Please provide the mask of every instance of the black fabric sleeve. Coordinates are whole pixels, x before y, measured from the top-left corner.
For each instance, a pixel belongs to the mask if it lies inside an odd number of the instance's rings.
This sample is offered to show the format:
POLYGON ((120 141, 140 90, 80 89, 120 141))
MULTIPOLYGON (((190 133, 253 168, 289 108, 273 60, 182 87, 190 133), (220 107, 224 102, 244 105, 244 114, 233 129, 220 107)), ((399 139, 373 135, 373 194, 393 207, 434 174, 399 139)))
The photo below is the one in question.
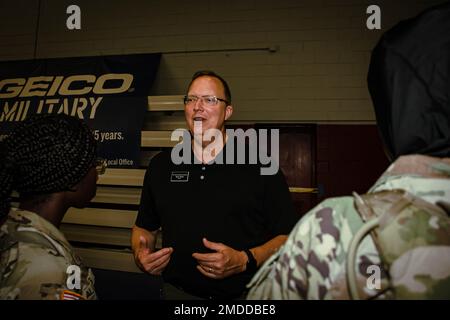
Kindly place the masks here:
POLYGON ((276 174, 263 176, 264 186, 264 206, 263 204, 264 211, 268 224, 268 230, 272 237, 283 234, 285 235, 289 234, 292 229, 295 225, 300 217, 295 211, 289 188, 282 172, 280 168, 276 174))
POLYGON ((154 164, 152 159, 146 171, 141 195, 139 208, 135 225, 139 227, 150 231, 154 231, 160 228, 160 218, 155 207, 151 184, 151 173, 153 172, 154 164))

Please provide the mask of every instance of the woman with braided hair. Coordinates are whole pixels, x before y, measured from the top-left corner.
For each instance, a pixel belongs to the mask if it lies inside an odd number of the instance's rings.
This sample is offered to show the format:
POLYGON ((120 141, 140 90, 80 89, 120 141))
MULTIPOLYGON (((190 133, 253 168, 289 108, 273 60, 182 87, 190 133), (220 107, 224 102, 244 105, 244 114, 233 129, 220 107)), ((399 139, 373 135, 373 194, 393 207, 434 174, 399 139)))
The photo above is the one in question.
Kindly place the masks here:
POLYGON ((101 168, 96 157, 96 142, 89 128, 81 120, 65 115, 39 115, 32 117, 17 125, 13 131, 0 145, 0 299, 95 299, 94 278, 90 269, 86 268, 58 228, 69 207, 84 208, 95 195, 99 168, 104 169, 103 162, 101 168), (13 190, 19 192, 19 207, 15 209, 10 206, 10 196, 13 190))

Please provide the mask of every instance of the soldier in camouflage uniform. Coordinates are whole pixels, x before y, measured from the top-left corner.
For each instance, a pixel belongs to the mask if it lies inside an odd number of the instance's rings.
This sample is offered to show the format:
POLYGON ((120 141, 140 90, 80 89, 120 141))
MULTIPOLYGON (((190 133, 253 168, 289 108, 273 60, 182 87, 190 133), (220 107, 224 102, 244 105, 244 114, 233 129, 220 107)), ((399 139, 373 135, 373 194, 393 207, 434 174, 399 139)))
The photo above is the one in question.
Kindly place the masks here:
POLYGON ((86 268, 79 257, 75 254, 72 248, 63 235, 54 225, 33 212, 17 209, 11 209, 7 221, 0 228, 0 243, 1 253, 0 268, 1 272, 0 285, 0 299, 63 299, 95 299, 94 277, 90 269, 86 268), (71 280, 70 276, 75 273, 68 272, 69 265, 80 266, 80 288, 76 289, 76 282, 71 280))
POLYGON ((398 298, 402 299, 417 298, 450 298, 450 221, 443 207, 436 204, 450 200, 450 158, 441 160, 425 156, 414 155, 401 157, 392 165, 366 195, 328 199, 320 204, 301 219, 291 233, 283 248, 264 265, 255 276, 250 284, 248 299, 350 299, 346 266, 349 252, 350 243, 365 221, 377 217, 381 217, 380 226, 377 230, 377 242, 369 235, 360 244, 356 253, 356 278, 360 298, 398 298))
POLYGON ((325 200, 301 219, 292 231, 284 246, 264 264, 249 284, 248 299, 450 299, 450 104, 448 92, 450 85, 449 65, 450 49, 450 3, 426 11, 415 18, 402 23, 385 34, 373 52, 369 73, 369 88, 374 104, 378 123, 389 157, 396 160, 379 179, 367 194, 325 200))
POLYGON ((0 299, 52 299, 63 300, 96 299, 93 274, 82 262, 58 228, 68 208, 72 206, 80 208, 86 206, 95 195, 98 164, 96 156, 96 143, 89 128, 78 119, 62 114, 35 116, 20 123, 2 144, 0 158, 0 299), (10 208, 10 195, 12 190, 19 192, 19 208, 10 208))

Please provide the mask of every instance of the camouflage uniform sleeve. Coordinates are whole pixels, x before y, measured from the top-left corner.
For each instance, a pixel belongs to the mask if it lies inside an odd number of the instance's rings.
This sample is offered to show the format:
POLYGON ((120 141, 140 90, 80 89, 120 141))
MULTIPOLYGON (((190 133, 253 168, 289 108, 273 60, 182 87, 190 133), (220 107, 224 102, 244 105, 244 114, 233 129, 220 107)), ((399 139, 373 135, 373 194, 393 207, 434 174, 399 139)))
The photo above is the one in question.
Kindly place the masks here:
POLYGON ((54 255, 48 249, 28 244, 21 244, 18 250, 18 259, 13 262, 10 266, 12 270, 4 281, 2 288, 2 296, 6 299, 29 300, 54 300, 71 299, 75 300, 86 299, 95 299, 96 297, 93 287, 93 276, 91 270, 80 269, 89 274, 80 277, 81 284, 81 288, 87 288, 87 290, 80 290, 68 288, 67 283, 68 276, 67 271, 68 264, 65 258, 61 256, 54 255))
POLYGON ((58 299, 56 292, 57 288, 61 288, 65 280, 65 271, 64 262, 40 248, 22 245, 19 249, 19 255, 17 260, 11 266, 13 271, 9 274, 3 289, 9 291, 5 299, 31 300, 52 299, 58 299))
POLYGON ((300 220, 291 232, 284 246, 275 254, 270 257, 261 267, 248 285, 249 291, 247 299, 251 300, 256 299, 305 299, 307 287, 307 277, 305 267, 305 260, 310 242, 310 238, 306 236, 299 240, 300 234, 310 228, 312 215, 310 213, 300 220))
MULTIPOLYGON (((276 255, 272 256, 261 268, 248 285, 250 289, 247 299, 339 299, 348 298, 345 279, 345 265, 347 249, 353 236, 362 224, 362 220, 354 209, 352 197, 327 199, 305 215, 297 224, 291 232, 285 244, 276 255)), ((365 271, 367 265, 379 264, 379 258, 373 243, 369 236, 361 242, 357 257, 358 271, 365 271)))

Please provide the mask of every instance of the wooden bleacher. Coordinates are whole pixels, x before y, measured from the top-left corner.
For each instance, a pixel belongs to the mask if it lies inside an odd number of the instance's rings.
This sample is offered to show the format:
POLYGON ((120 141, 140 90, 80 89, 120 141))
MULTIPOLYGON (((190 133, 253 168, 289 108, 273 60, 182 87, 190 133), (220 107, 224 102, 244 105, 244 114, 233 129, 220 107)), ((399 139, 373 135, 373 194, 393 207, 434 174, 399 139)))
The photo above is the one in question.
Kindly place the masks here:
POLYGON ((141 169, 127 169, 107 168, 105 174, 99 177, 96 197, 92 201, 90 207, 82 209, 70 208, 62 222, 61 229, 88 266, 99 269, 133 272, 141 272, 136 266, 132 254, 130 241, 131 235, 131 229, 135 222, 146 167, 151 156, 159 152, 159 149, 173 146, 176 142, 170 140, 171 133, 175 129, 184 127, 184 113, 183 96, 172 95, 174 96, 151 96, 148 100, 147 116, 141 136, 141 169))

